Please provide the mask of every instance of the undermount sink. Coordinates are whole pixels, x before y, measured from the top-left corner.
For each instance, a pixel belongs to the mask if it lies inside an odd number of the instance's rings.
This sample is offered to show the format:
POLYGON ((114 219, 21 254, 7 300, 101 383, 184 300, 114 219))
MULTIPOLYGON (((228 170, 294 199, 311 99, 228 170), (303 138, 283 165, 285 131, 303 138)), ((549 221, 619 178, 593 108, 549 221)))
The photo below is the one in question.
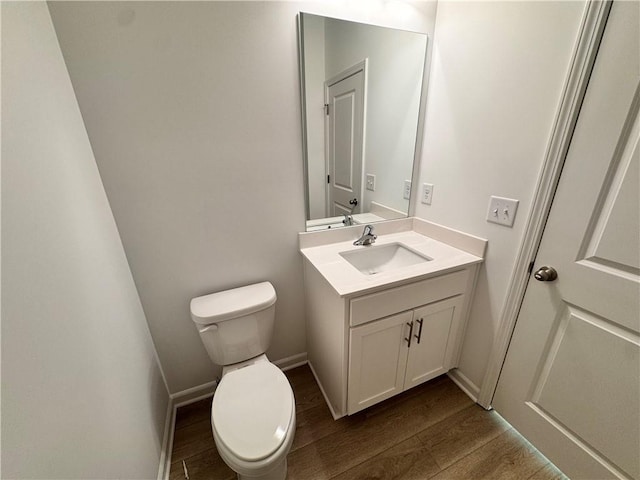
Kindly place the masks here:
POLYGON ((372 275, 395 270, 401 268, 427 262, 433 259, 417 253, 410 249, 399 243, 393 243, 385 245, 362 247, 361 249, 342 252, 340 254, 343 258, 362 273, 366 275, 372 275))

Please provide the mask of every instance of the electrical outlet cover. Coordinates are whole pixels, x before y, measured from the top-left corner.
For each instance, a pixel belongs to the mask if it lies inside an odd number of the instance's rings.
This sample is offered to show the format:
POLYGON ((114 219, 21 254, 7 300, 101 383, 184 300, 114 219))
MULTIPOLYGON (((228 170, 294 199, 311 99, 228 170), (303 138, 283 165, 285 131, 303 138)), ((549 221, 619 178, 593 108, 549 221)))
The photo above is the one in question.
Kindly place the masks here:
POLYGON ((512 227, 514 222, 519 201, 518 200, 494 196, 491 196, 486 219, 489 222, 495 223, 506 226, 512 227))
POLYGON ((366 174, 366 189, 371 191, 375 191, 375 179, 376 179, 375 175, 371 174, 366 174))
POLYGON ((404 199, 408 199, 410 198, 411 190, 411 181, 409 180, 405 180, 404 183, 403 193, 403 197, 404 199))
POLYGON ((421 202, 424 204, 431 205, 432 201, 433 191, 434 185, 432 184, 423 183, 422 188, 423 186, 422 197, 421 202))

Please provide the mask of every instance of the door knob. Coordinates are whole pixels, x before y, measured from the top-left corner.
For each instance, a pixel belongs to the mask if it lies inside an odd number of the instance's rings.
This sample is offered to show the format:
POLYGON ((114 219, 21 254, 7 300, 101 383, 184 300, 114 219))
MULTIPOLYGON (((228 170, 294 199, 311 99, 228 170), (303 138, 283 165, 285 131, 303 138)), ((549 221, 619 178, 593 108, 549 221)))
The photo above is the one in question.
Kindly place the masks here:
POLYGON ((539 281, 545 281, 550 282, 556 280, 558 277, 557 271, 553 267, 543 266, 534 273, 534 278, 539 281))

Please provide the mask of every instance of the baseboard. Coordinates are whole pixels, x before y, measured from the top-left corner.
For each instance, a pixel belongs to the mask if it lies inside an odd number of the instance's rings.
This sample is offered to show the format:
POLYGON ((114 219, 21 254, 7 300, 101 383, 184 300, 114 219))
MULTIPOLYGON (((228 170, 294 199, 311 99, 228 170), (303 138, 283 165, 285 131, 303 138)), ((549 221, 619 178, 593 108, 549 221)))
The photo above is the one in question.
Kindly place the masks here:
POLYGON ((187 405, 212 396, 218 381, 213 381, 202 385, 184 390, 170 395, 168 404, 164 435, 159 464, 159 468, 157 480, 168 480, 170 472, 172 450, 175 427, 176 412, 179 407, 187 405))
POLYGON ((161 449, 159 467, 157 480, 167 480, 169 479, 172 450, 174 432, 175 416, 176 408, 171 398, 169 398, 167 409, 164 434, 161 449))
POLYGON ((272 362, 279 367, 282 371, 286 371, 303 365, 307 363, 307 352, 302 353, 298 354, 278 360, 272 362))
POLYGON ((453 369, 446 373, 452 381, 468 396, 477 404, 480 388, 477 386, 470 380, 458 369, 453 369))
POLYGON ((175 408, 187 405, 208 397, 212 396, 217 385, 217 381, 216 380, 169 395, 175 408))

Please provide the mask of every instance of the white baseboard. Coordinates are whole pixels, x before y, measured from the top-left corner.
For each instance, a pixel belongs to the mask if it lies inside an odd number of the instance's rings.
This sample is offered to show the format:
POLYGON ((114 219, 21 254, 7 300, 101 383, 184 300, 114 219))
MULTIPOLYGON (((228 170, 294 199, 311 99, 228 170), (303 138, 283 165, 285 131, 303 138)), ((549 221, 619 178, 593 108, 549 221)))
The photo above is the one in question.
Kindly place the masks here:
MULTIPOLYGON (((173 440, 175 429, 175 423, 176 413, 178 408, 204 399, 213 396, 218 381, 213 381, 181 391, 170 395, 167 410, 165 425, 165 430, 159 463, 158 480, 169 480, 173 440)), ((292 369, 307 363, 307 353, 305 352, 278 360, 272 362, 283 371, 292 369)))
POLYGON ((307 352, 302 353, 298 354, 278 360, 272 362, 279 367, 282 371, 286 371, 303 365, 307 363, 307 352))
POLYGON ((213 395, 218 382, 216 380, 175 393, 170 395, 173 404, 176 408, 190 404, 213 395))
POLYGON ((467 395, 477 404, 480 388, 476 385, 457 369, 453 369, 446 373, 452 381, 467 395))
POLYGON ((173 442, 176 408, 171 398, 170 397, 168 402, 163 441, 161 449, 158 475, 156 480, 168 480, 169 478, 173 442))
POLYGON ((208 383, 181 391, 170 395, 167 410, 164 439, 161 449, 160 462, 157 480, 168 480, 170 472, 172 450, 175 427, 176 412, 179 407, 187 405, 212 396, 218 381, 208 382, 208 383))

